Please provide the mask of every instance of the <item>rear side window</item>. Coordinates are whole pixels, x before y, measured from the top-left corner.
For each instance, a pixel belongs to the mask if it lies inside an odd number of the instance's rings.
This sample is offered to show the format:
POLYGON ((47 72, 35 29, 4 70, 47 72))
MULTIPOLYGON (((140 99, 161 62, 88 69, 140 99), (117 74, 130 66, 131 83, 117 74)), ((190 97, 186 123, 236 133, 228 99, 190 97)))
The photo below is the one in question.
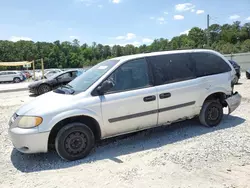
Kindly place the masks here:
POLYGON ((211 75, 218 74, 231 71, 231 69, 229 65, 220 57, 214 54, 208 53, 204 53, 198 52, 200 53, 192 53, 192 58, 195 62, 196 66, 196 73, 197 77, 199 77, 211 75))
POLYGON ((189 54, 187 52, 186 54, 182 53, 183 54, 172 54, 149 57, 149 59, 152 69, 154 77, 154 80, 156 85, 160 85, 170 83, 187 80, 195 78, 195 66, 194 62, 192 62, 189 54))

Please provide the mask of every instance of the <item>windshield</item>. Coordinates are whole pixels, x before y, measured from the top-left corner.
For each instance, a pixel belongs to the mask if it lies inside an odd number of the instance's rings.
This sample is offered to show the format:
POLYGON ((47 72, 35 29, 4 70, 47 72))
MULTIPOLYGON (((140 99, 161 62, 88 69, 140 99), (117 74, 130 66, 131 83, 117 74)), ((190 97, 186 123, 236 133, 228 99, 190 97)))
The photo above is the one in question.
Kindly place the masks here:
POLYGON ((116 64, 120 61, 118 60, 106 60, 96 65, 79 76, 69 83, 69 85, 75 90, 73 91, 80 92, 85 91, 93 84, 102 76, 116 64))

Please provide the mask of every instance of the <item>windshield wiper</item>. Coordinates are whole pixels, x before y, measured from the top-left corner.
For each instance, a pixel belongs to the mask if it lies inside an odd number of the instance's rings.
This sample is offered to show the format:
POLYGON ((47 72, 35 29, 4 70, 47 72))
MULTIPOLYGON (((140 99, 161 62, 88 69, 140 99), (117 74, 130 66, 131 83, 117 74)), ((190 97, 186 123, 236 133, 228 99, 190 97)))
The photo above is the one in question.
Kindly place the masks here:
POLYGON ((67 85, 63 85, 69 88, 74 88, 69 84, 65 84, 67 85))
POLYGON ((73 90, 72 88, 73 88, 71 85, 68 84, 60 86, 63 88, 67 88, 73 90))

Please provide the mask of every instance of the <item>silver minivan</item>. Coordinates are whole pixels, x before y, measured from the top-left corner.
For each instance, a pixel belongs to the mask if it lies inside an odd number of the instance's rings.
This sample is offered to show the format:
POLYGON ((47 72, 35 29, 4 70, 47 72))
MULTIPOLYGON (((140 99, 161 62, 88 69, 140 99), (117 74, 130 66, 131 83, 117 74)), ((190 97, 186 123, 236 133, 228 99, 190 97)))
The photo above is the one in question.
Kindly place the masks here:
POLYGON ((32 153, 47 152, 50 146, 55 146, 56 151, 63 159, 70 160, 80 159, 88 155, 94 146, 97 140, 103 139, 168 124, 179 121, 199 117, 201 124, 210 127, 219 125, 223 117, 223 108, 227 107, 230 113, 240 105, 241 97, 237 92, 233 92, 233 82, 235 74, 235 70, 225 57, 217 52, 210 50, 183 50, 181 51, 170 51, 141 54, 119 57, 104 61, 96 65, 68 84, 41 96, 26 104, 16 111, 10 119, 9 124, 9 134, 16 149, 24 153, 32 153))

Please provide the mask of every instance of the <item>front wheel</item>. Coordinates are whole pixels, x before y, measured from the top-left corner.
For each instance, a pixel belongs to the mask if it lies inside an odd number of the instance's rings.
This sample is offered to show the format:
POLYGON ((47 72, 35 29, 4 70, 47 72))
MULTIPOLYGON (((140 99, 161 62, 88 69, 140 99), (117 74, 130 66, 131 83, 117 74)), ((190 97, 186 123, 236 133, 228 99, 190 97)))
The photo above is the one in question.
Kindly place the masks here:
POLYGON ((65 160, 72 161, 84 158, 85 157, 90 153, 95 144, 95 138, 93 133, 89 127, 84 124, 80 123, 72 123, 63 127, 58 133, 55 140, 55 147, 58 154, 61 158, 65 160))
POLYGON ((205 101, 205 103, 204 103, 199 116, 199 119, 201 123, 202 124, 209 127, 213 127, 219 125, 223 117, 223 109, 222 104, 218 101, 216 100, 212 100, 214 101, 205 101))
POLYGON ((38 94, 40 95, 48 92, 51 91, 51 87, 50 86, 46 84, 43 84, 39 86, 38 90, 38 94))

